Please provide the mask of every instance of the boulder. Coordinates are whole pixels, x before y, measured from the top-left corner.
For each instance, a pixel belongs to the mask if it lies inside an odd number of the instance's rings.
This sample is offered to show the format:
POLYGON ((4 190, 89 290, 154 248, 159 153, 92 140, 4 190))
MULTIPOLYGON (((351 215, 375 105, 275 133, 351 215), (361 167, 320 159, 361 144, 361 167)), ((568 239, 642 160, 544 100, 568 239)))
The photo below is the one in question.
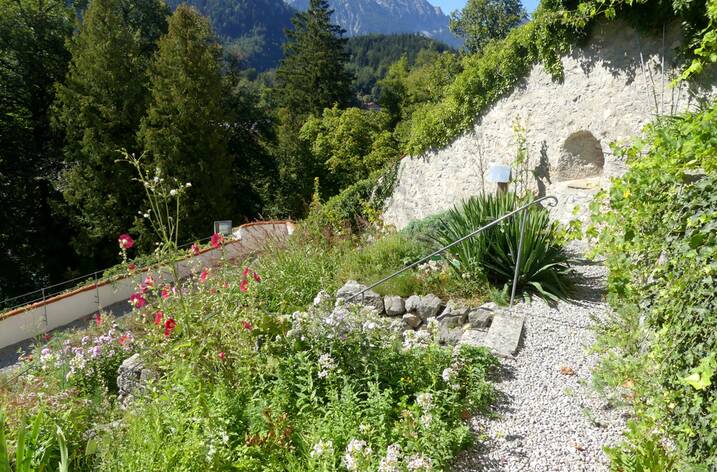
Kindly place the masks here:
POLYGON ((436 317, 440 313, 443 306, 443 300, 432 294, 420 297, 420 301, 415 311, 421 319, 426 320, 432 317, 436 317))
POLYGON ((400 316, 406 313, 405 304, 403 299, 399 296, 385 296, 383 302, 384 300, 385 313, 389 316, 400 316))
POLYGON ((438 331, 438 339, 439 343, 446 345, 456 345, 461 339, 464 333, 464 326, 462 325, 455 327, 450 327, 440 324, 438 331))
POLYGON ((438 320, 441 321, 445 319, 454 318, 461 320, 460 324, 465 324, 468 319, 468 315, 471 310, 469 307, 459 304, 453 301, 449 301, 446 306, 442 313, 438 316, 438 320))
POLYGON ((413 295, 409 297, 408 297, 405 302, 405 308, 406 312, 413 313, 417 312, 418 306, 419 306, 421 301, 421 297, 417 295, 413 295))
MULTIPOLYGON (((376 309, 378 313, 384 313, 384 306, 383 299, 380 295, 373 291, 369 290, 351 300, 350 303, 354 303, 372 307, 376 309)), ((336 298, 337 300, 347 300, 351 297, 361 292, 367 288, 366 286, 361 284, 356 281, 350 280, 342 287, 337 291, 336 298)))
POLYGON ((418 316, 414 314, 409 313, 402 315, 402 318, 405 324, 409 327, 414 329, 418 328, 421 324, 422 323, 422 319, 418 316))
POLYGON ((485 329, 489 328, 495 315, 499 310, 496 304, 491 302, 483 305, 477 309, 471 310, 468 314, 468 321, 473 329, 485 329))
POLYGON ((143 391, 149 381, 155 377, 154 372, 144 367, 144 363, 141 359, 139 354, 136 354, 124 360, 118 369, 117 383, 120 403, 124 405, 135 393, 143 391))

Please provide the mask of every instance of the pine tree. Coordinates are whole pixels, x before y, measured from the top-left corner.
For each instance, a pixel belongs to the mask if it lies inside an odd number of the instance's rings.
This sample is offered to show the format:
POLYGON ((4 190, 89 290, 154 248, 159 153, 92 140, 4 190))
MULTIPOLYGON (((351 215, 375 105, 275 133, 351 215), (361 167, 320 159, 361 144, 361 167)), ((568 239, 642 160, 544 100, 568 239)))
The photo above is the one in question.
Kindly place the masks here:
POLYGON ((288 213, 294 216, 300 216, 306 212, 311 198, 314 178, 323 179, 326 172, 322 162, 317 162, 306 143, 299 138, 299 130, 310 115, 321 116, 324 109, 337 105, 342 108, 352 104, 351 83, 353 78, 347 69, 346 39, 342 38, 344 31, 330 22, 332 13, 326 0, 311 0, 308 10, 296 14, 292 20, 295 29, 287 31, 287 42, 284 47, 284 57, 276 74, 275 98, 280 107, 278 112, 277 143, 274 153, 279 163, 280 184, 282 204, 288 213))
POLYGON ((152 98, 147 114, 142 123, 139 136, 151 160, 164 174, 192 184, 192 188, 184 205, 181 226, 184 230, 184 236, 203 237, 210 234, 213 220, 231 218, 231 172, 232 160, 227 151, 228 123, 223 104, 225 90, 221 73, 221 50, 214 37, 208 21, 188 5, 180 5, 170 19, 168 33, 160 39, 157 53, 151 68, 150 86, 152 98))
POLYGON ((349 106, 352 101, 351 87, 352 77, 346 67, 348 56, 346 52, 346 39, 342 37, 344 30, 340 27, 331 23, 332 12, 326 0, 311 0, 308 11, 296 14, 292 20, 295 29, 287 31, 287 42, 284 48, 284 57, 277 71, 277 87, 279 102, 296 117, 305 117, 311 113, 319 117, 325 108, 330 108, 337 104, 341 107, 349 106))
POLYGON ((92 0, 85 13, 82 26, 70 45, 72 57, 65 83, 58 87, 57 122, 65 130, 67 143, 65 156, 68 166, 61 179, 60 184, 66 203, 65 211, 71 218, 76 230, 75 248, 85 255, 92 256, 100 263, 105 263, 116 256, 115 237, 131 228, 144 195, 129 168, 115 162, 121 156, 117 151, 123 148, 131 152, 139 152, 136 133, 148 102, 147 81, 147 69, 157 36, 166 29, 166 7, 161 0, 92 0))

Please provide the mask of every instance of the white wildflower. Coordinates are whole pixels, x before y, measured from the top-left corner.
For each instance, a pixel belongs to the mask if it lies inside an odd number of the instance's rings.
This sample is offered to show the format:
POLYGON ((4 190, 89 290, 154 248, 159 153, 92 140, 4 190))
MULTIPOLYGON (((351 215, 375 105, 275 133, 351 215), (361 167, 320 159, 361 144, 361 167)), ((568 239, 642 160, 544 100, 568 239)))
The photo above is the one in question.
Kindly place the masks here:
POLYGON ((419 420, 420 424, 425 428, 429 428, 432 422, 432 416, 430 413, 426 413, 420 417, 419 420))
POLYGON ((444 382, 449 383, 455 379, 457 375, 457 373, 453 368, 449 367, 448 367, 443 370, 442 374, 442 378, 444 382))
POLYGON ((425 472, 433 470, 432 463, 431 459, 421 454, 417 454, 412 456, 408 459, 407 466, 408 471, 413 472, 425 472))
POLYGON ((319 458, 325 455, 333 455, 333 444, 331 440, 326 441, 320 440, 314 445, 309 455, 313 458, 319 458))
POLYGON ((430 411, 433 405, 433 397, 431 393, 421 393, 417 395, 416 399, 416 403, 426 412, 430 411))
POLYGON ((175 196, 177 195, 177 190, 175 189, 171 189, 170 192, 170 196, 174 197, 175 196))
POLYGON ((318 374, 319 378, 326 378, 329 374, 332 371, 336 368, 336 364, 334 360, 329 353, 327 353, 320 356, 318 360, 318 363, 322 370, 318 374))
POLYGON ((387 447, 386 455, 380 462, 378 470, 380 472, 400 472, 400 462, 402 454, 401 450, 400 445, 396 444, 392 444, 387 447))

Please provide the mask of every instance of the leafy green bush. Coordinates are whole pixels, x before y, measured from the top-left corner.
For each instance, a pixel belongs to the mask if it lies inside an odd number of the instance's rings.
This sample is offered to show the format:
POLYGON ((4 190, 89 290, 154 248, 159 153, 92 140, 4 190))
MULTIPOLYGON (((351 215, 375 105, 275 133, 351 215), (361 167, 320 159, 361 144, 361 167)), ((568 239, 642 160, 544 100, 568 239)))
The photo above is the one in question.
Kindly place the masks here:
MULTIPOLYGON (((551 222, 547 210, 541 207, 535 206, 507 220, 448 250, 447 257, 458 272, 470 278, 485 276, 491 283, 500 287, 512 283, 515 269, 522 222, 525 221, 525 233, 521 256, 521 263, 518 280, 518 288, 553 300, 568 297, 572 283, 568 257, 558 238, 559 224, 551 222)), ((471 198, 448 212, 444 217, 436 235, 438 242, 445 246, 515 209, 528 201, 517 198, 512 192, 471 198)))
POLYGON ((593 218, 598 229, 599 253, 605 255, 609 271, 609 298, 616 314, 600 327, 597 349, 603 354, 598 378, 610 385, 631 386, 639 426, 621 449, 622 460, 639 457, 642 451, 649 451, 654 437, 674 443, 674 448, 660 451, 680 469, 713 468, 717 465, 717 385, 714 379, 717 323, 717 280, 714 275, 717 267, 717 178, 714 153, 717 136, 717 106, 703 112, 660 121, 648 128, 646 138, 625 150, 630 167, 629 173, 615 182, 611 190, 595 202, 593 218))

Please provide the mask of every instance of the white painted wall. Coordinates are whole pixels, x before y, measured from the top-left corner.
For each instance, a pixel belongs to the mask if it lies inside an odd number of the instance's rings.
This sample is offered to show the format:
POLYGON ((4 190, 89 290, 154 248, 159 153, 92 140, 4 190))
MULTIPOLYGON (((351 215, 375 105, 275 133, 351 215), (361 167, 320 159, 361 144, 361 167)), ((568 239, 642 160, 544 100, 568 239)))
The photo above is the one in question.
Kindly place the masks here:
MULTIPOLYGON (((82 287, 72 292, 53 297, 48 300, 14 310, 0 316, 0 349, 41 335, 51 330, 67 325, 112 305, 128 300, 145 277, 145 272, 111 282, 103 282, 82 287)), ((216 266, 223 257, 228 260, 245 258, 258 251, 271 242, 288 238, 293 233, 294 227, 290 221, 249 223, 240 227, 235 231, 236 239, 228 243, 221 249, 210 249, 196 256, 188 258, 178 263, 178 275, 183 278, 206 267, 216 266)), ((167 268, 152 272, 158 283, 172 280, 171 273, 167 268)))

